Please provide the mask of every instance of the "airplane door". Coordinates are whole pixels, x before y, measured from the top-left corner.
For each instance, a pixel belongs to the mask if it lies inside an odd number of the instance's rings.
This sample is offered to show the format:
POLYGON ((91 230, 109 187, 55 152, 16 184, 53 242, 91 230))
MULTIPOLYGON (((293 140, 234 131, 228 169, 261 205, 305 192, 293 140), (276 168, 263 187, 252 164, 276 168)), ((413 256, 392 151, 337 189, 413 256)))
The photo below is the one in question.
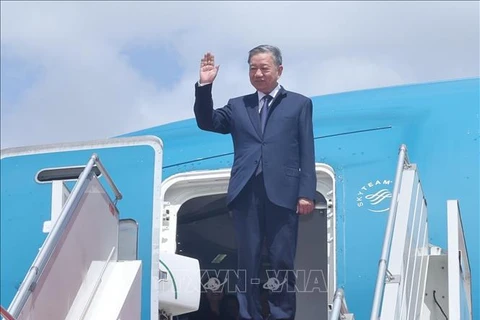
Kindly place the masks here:
MULTIPOLYGON (((335 179, 332 167, 324 164, 316 164, 317 182, 317 206, 314 213, 300 218, 299 235, 296 260, 297 282, 297 318, 302 319, 326 319, 328 314, 328 306, 332 303, 336 287, 336 280, 335 201, 335 179)), ((230 168, 179 173, 166 178, 162 185, 162 191, 164 195, 165 207, 164 217, 169 217, 163 226, 162 249, 172 254, 176 252, 177 246, 177 223, 182 205, 194 199, 199 199, 211 196, 213 197, 226 194, 230 175, 230 168)), ((206 236, 212 244, 214 238, 206 236)), ((229 230, 226 225, 225 230, 229 230)))
POLYGON ((325 164, 316 163, 317 182, 316 203, 314 212, 308 215, 300 216, 296 259, 295 263, 297 272, 297 318, 302 319, 327 319, 329 307, 333 300, 336 284, 335 258, 336 254, 335 241, 335 185, 333 169, 325 164))

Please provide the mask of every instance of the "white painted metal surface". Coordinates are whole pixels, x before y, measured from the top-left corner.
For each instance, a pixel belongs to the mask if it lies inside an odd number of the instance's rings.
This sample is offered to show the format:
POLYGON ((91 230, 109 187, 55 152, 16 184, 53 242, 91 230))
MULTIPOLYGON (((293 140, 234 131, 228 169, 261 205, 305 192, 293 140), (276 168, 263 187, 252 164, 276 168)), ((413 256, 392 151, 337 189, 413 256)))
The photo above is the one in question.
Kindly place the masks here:
POLYGON ((193 312, 198 310, 200 301, 201 279, 199 260, 175 254, 162 252, 160 255, 160 271, 163 275, 159 282, 159 309, 164 311, 168 314, 173 316, 193 312))
POLYGON ((60 215, 67 200, 70 194, 70 191, 63 181, 51 181, 52 189, 51 212, 51 219, 44 222, 43 228, 43 232, 49 233, 60 215))
POLYGON ((419 178, 415 166, 411 166, 403 171, 393 234, 390 256, 388 263, 389 278, 385 285, 382 307, 381 319, 418 319, 420 314, 424 291, 426 269, 427 271, 428 244, 427 208, 419 178))
POLYGON ((393 191, 392 195, 392 199, 390 203, 389 213, 382 248, 381 256, 379 262, 372 307, 370 319, 373 320, 377 320, 379 316, 382 299, 384 295, 385 283, 385 278, 387 274, 388 263, 391 252, 393 232, 397 217, 397 210, 399 191, 402 181, 404 168, 408 163, 407 150, 406 146, 402 144, 399 150, 399 156, 397 161, 397 165, 393 191))
POLYGON ((66 227, 66 231, 55 248, 52 257, 48 262, 36 285, 35 289, 30 295, 17 320, 30 319, 40 320, 55 319, 64 319, 68 313, 70 308, 85 277, 92 261, 107 261, 111 259, 116 260, 117 255, 116 250, 118 238, 118 214, 102 186, 95 177, 92 177, 79 203, 66 227), (51 301, 55 301, 53 307, 51 301))
POLYGON ((140 319, 141 309, 141 261, 125 261, 121 262, 111 261, 106 263, 103 261, 94 261, 91 266, 74 305, 65 320, 94 320, 99 319, 106 320, 129 319, 135 320, 140 319))
MULTIPOLYGON (((421 313, 419 319, 432 320, 445 319, 448 314, 448 302, 449 298, 447 280, 448 268, 446 255, 437 252, 429 256, 428 261, 427 279, 426 284, 425 291, 421 313)), ((454 319, 460 320, 460 318, 451 318, 454 319)))
POLYGON ((431 246, 428 241, 427 205, 415 165, 409 163, 406 154, 406 146, 402 144, 398 163, 394 190, 380 264, 371 316, 370 320, 399 320, 416 319, 435 320, 439 319, 472 320, 470 269, 458 202, 453 200, 447 201, 448 225, 448 255, 440 247, 431 246), (378 317, 381 302, 381 317, 378 317))
POLYGON ((448 313, 449 319, 472 320, 471 282, 471 276, 467 249, 464 237, 459 205, 457 200, 448 200, 447 203, 448 242, 448 290, 449 294, 448 307, 448 313))

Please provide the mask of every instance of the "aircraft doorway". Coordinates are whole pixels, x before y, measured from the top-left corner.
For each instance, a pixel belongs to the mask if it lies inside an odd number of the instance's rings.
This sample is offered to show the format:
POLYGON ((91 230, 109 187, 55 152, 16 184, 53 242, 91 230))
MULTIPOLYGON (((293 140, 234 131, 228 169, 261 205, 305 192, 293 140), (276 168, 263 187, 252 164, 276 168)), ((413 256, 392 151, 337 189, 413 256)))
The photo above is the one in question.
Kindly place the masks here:
MULTIPOLYGON (((199 260, 203 284, 216 275, 220 282, 224 281, 228 270, 236 270, 236 243, 231 214, 227 209, 225 200, 230 170, 229 169, 202 171, 178 174, 165 180, 163 188, 165 207, 161 244, 161 251, 167 251, 199 260)), ((296 259, 297 281, 297 314, 299 319, 313 319, 326 312, 328 305, 332 303, 336 286, 335 245, 335 190, 334 175, 331 168, 323 164, 317 164, 317 204, 314 214, 300 217, 298 246, 296 259)), ((269 267, 266 255, 262 255, 261 285, 268 281, 265 270, 269 267)), ((228 283, 224 294, 233 295, 234 283, 228 283)))

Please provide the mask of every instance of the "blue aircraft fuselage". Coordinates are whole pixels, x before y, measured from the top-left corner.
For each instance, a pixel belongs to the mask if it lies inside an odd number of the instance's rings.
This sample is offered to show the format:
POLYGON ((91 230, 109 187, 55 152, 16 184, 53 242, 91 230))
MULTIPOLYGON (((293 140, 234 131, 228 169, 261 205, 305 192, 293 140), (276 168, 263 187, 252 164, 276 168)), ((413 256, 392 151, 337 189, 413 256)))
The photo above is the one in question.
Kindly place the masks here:
MULTIPOLYGON (((391 191, 393 187, 399 146, 406 143, 410 159, 417 164, 429 210, 429 243, 443 248, 447 247, 446 201, 452 198, 459 200, 472 273, 473 315, 480 315, 479 248, 478 233, 480 224, 479 185, 480 151, 479 111, 480 79, 471 79, 367 90, 313 97, 316 162, 328 164, 333 169, 336 180, 337 246, 337 284, 344 287, 349 308, 357 319, 369 319, 390 202, 388 197, 372 203, 365 195, 385 188, 391 191)), ((148 147, 116 148, 101 153, 97 147, 74 152, 20 153, 16 156, 2 156, 1 177, 1 290, 1 304, 7 307, 46 236, 42 231, 42 223, 50 217, 50 188, 33 180, 40 169, 58 166, 84 165, 92 152, 99 152, 104 163, 124 195, 124 199, 118 205, 122 218, 133 218, 141 222, 139 241, 139 259, 146 261, 143 268, 148 268, 150 260, 151 216, 144 214, 151 211, 153 157, 148 147)), ((199 130, 193 118, 127 134, 122 137, 145 136, 157 136, 163 141, 162 180, 179 173, 197 170, 210 170, 232 167, 233 151, 231 137, 199 130)), ((147 319, 149 303, 142 301, 142 319, 147 319)), ((144 300, 148 300, 150 283, 144 279, 144 300)), ((15 154, 15 149, 9 149, 9 154, 15 154)))

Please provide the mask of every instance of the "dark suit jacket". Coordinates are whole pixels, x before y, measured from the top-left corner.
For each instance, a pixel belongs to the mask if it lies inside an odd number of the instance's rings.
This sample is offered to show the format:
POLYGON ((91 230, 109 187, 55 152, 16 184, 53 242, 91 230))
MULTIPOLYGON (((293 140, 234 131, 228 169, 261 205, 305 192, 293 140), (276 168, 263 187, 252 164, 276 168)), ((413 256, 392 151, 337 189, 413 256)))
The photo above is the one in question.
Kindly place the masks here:
POLYGON ((261 130, 258 109, 258 97, 257 93, 230 99, 227 105, 214 111, 211 91, 212 84, 198 87, 198 82, 195 86, 195 98, 194 111, 198 127, 203 130, 226 134, 230 133, 233 139, 234 151, 234 160, 228 189, 227 202, 229 206, 254 173, 261 157, 263 162, 263 173, 265 186, 268 198, 277 205, 295 210, 298 198, 302 197, 314 200, 316 187, 312 114, 312 100, 297 93, 286 91, 282 86, 271 105, 268 119, 263 136, 261 130))

